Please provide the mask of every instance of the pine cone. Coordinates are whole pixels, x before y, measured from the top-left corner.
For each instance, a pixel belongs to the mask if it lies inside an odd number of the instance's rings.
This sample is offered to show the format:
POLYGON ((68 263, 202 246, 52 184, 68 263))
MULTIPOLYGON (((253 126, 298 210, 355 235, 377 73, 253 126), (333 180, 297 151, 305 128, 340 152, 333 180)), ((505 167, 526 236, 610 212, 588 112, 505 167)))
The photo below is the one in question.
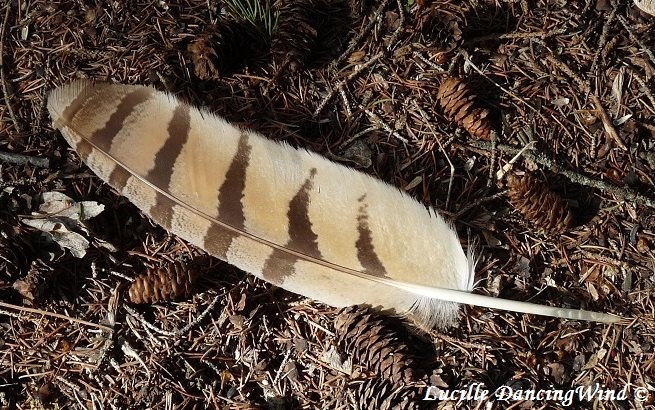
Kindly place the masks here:
POLYGON ((429 5, 417 8, 415 19, 415 26, 417 31, 429 42, 432 47, 438 47, 443 52, 449 52, 456 48, 459 44, 462 38, 462 31, 459 26, 459 19, 453 14, 448 12, 442 8, 443 5, 439 2, 434 2, 429 5))
POLYGON ((26 255, 35 254, 29 244, 25 242, 27 235, 21 235, 21 231, 19 228, 19 223, 12 218, 8 221, 0 220, 0 285, 4 282, 8 283, 18 278, 21 273, 26 271, 29 265, 29 261, 26 255))
POLYGON ((397 386, 392 385, 388 380, 379 379, 370 379, 360 385, 357 390, 356 397, 358 408, 363 409, 390 410, 406 410, 418 408, 421 400, 417 393, 417 389, 413 387, 397 386))
POLYGON ((316 28, 312 25, 312 15, 315 14, 316 5, 310 1, 304 0, 280 0, 278 3, 279 14, 278 21, 278 25, 272 39, 271 48, 274 60, 281 66, 287 66, 293 72, 300 70, 309 62, 311 53, 316 41, 318 33, 316 28))
POLYGON ((573 217, 573 213, 569 208, 568 203, 559 196, 550 190, 545 183, 535 179, 528 175, 521 177, 510 174, 508 177, 509 197, 512 204, 525 218, 533 223, 538 227, 552 234, 557 234, 562 233, 569 229, 572 223, 573 217))
POLYGON ((219 77, 219 72, 216 66, 218 58, 216 51, 211 45, 211 40, 209 35, 205 34, 199 37, 188 45, 187 49, 193 62, 195 75, 202 80, 215 79, 219 77))
POLYGON ((474 136, 481 139, 490 140, 493 127, 488 118, 489 110, 478 107, 475 101, 476 97, 461 78, 454 77, 448 77, 441 85, 438 90, 437 95, 439 103, 443 109, 446 116, 461 126, 474 136))
POLYGON ((408 383, 414 380, 413 362, 407 345, 401 341, 399 333, 387 326, 382 318, 377 317, 366 309, 351 306, 342 310, 336 320, 335 327, 340 347, 356 361, 361 365, 375 372, 381 377, 388 379, 395 383, 408 383))
POLYGON ((188 298, 191 294, 195 285, 197 277, 196 272, 183 264, 177 262, 166 266, 154 269, 150 269, 138 276, 128 289, 128 299, 131 303, 138 304, 151 304, 169 301, 181 298, 188 298))
POLYGON ((351 15, 355 17, 360 17, 366 14, 370 5, 368 0, 347 0, 348 5, 350 9, 351 15))
POLYGON ((235 71, 245 64, 251 53, 251 39, 246 28, 240 23, 223 17, 214 25, 209 26, 207 30, 188 45, 187 50, 192 60, 196 76, 202 80, 208 80, 215 79, 235 71))
POLYGON ((14 279, 19 275, 20 271, 19 259, 20 257, 14 245, 7 239, 0 236, 0 284, 4 281, 8 282, 14 279))
POLYGON ((33 305, 41 304, 51 289, 53 283, 52 276, 52 269, 39 260, 33 261, 26 275, 14 281, 12 287, 19 292, 24 299, 24 302, 33 305))

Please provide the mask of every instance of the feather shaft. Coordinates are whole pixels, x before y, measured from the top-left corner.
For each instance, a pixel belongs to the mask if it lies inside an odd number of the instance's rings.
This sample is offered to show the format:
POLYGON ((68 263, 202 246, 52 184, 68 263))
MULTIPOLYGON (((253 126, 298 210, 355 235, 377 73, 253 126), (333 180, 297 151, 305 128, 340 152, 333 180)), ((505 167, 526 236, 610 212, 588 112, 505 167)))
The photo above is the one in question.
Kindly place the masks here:
POLYGON ((622 318, 616 315, 598 312, 583 310, 556 307, 531 303, 498 298, 451 289, 428 287, 405 282, 399 282, 382 278, 370 278, 374 281, 379 281, 388 285, 402 289, 426 297, 453 302, 514 312, 531 314, 576 320, 591 321, 606 323, 616 323, 620 322, 622 318))

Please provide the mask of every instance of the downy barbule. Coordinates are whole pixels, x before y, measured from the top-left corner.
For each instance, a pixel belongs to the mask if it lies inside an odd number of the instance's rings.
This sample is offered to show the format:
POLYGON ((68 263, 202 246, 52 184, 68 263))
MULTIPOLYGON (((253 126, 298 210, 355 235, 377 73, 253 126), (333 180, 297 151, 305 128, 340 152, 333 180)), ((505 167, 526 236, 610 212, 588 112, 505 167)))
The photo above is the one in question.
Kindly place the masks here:
POLYGON ((396 188, 370 176, 333 162, 317 154, 267 139, 259 134, 233 126, 218 116, 192 107, 172 96, 149 87, 101 83, 79 80, 53 90, 48 97, 48 108, 54 124, 90 169, 165 229, 218 258, 280 287, 336 307, 364 304, 411 317, 422 328, 456 324, 460 303, 534 314, 611 323, 619 321, 618 316, 507 300, 471 293, 474 281, 474 256, 465 253, 453 228, 434 210, 426 207, 396 188))

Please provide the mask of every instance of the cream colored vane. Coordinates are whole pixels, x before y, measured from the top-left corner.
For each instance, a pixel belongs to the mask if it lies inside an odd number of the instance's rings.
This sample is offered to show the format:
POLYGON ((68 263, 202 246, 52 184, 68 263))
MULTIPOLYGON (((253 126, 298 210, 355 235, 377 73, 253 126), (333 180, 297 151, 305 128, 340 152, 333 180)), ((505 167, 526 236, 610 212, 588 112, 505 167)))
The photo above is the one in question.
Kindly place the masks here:
POLYGON ((655 16, 655 0, 634 0, 635 5, 640 9, 646 13, 651 14, 649 15, 655 16))
POLYGON ((93 171, 164 228, 213 255, 278 286, 337 307, 358 304, 366 304, 408 316, 424 327, 453 325, 458 317, 458 302, 529 313, 616 323, 617 316, 509 301, 473 294, 474 258, 464 252, 455 232, 439 215, 390 185, 307 151, 269 140, 256 133, 238 128, 211 113, 193 108, 172 96, 147 87, 76 81, 51 91, 48 100, 48 108, 55 126, 93 171))

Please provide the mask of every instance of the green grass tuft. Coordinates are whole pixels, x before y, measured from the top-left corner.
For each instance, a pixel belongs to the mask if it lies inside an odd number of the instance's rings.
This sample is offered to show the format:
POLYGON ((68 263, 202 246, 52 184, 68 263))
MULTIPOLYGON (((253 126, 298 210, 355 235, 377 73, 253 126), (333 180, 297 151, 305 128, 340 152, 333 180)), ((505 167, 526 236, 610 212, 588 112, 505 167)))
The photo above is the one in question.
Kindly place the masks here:
POLYGON ((226 0, 227 13, 234 19, 238 21, 250 23, 269 40, 276 28, 278 23, 278 18, 279 12, 273 8, 270 0, 226 0))

